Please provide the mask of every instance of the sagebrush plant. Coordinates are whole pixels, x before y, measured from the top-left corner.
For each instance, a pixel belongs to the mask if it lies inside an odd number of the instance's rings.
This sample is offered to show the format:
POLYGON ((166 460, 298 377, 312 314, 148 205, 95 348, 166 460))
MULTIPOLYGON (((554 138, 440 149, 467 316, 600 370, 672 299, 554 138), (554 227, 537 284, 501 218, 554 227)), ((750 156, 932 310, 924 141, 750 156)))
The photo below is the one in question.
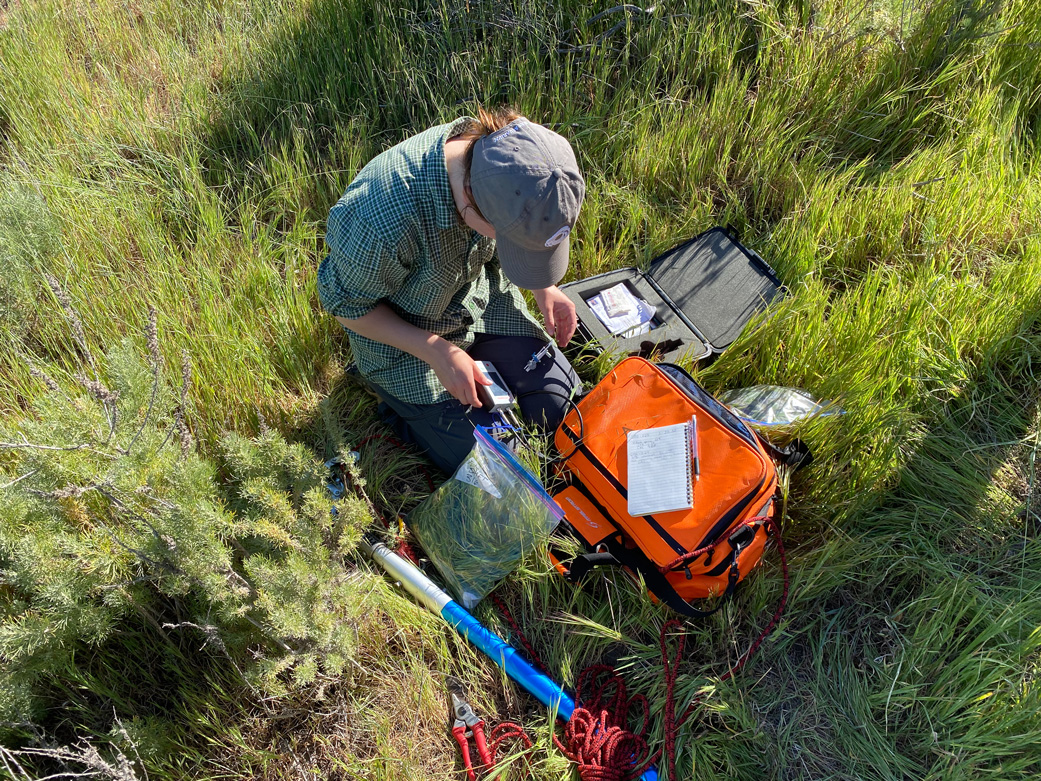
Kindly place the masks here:
POLYGON ((299 684, 311 681, 319 671, 336 675, 356 650, 359 582, 345 569, 343 556, 351 551, 369 517, 360 500, 349 495, 333 505, 327 486, 328 469, 311 452, 268 428, 252 439, 229 432, 212 458, 201 457, 191 434, 186 403, 192 370, 186 360, 179 372, 169 372, 161 355, 153 311, 145 337, 146 353, 128 341, 96 360, 84 339, 81 321, 57 282, 49 278, 82 362, 72 373, 22 355, 43 388, 28 416, 0 423, 4 510, 0 517, 0 564, 5 588, 0 593, 0 721, 12 725, 54 720, 41 693, 60 683, 78 655, 131 631, 141 615, 161 633, 189 632, 224 655, 251 687, 268 694, 283 692, 286 673, 299 684))
POLYGON ((363 529, 373 521, 361 499, 349 493, 333 506, 328 488, 329 469, 301 444, 289 445, 279 433, 267 428, 258 437, 250 439, 230 432, 220 442, 218 456, 226 475, 221 490, 233 520, 232 537, 242 556, 242 568, 252 591, 251 609, 273 646, 259 654, 258 672, 265 691, 285 691, 280 674, 291 668, 296 684, 311 683, 319 671, 336 676, 357 650, 363 582, 345 566, 345 555, 352 553, 363 529))

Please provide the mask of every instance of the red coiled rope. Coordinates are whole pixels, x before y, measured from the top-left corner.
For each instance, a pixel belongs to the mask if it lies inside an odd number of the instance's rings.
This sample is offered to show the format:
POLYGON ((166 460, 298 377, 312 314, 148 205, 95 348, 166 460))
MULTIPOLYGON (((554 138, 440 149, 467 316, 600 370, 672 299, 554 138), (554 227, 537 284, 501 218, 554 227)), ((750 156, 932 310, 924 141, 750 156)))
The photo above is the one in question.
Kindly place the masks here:
POLYGON ((628 696, 624 680, 608 665, 594 665, 582 670, 576 686, 576 706, 564 729, 564 742, 554 735, 554 743, 561 752, 578 766, 580 778, 584 781, 621 781, 638 776, 656 759, 660 752, 651 755, 646 736, 649 725, 649 705, 645 695, 628 696), (630 710, 639 705, 641 725, 637 733, 629 728, 630 710))

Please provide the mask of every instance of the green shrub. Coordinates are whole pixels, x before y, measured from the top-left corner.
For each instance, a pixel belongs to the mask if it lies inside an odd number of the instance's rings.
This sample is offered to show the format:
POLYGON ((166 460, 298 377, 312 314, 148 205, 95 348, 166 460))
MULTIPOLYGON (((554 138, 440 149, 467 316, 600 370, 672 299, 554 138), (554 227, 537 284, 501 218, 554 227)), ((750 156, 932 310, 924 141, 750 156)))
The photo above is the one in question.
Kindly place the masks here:
MULTIPOLYGON (((86 346, 78 316, 51 280, 83 355, 81 370, 63 374, 32 360, 32 372, 47 388, 22 420, 0 423, 0 593, 0 723, 47 722, 55 688, 73 687, 70 676, 90 649, 138 660, 142 622, 160 636, 200 632, 206 646, 225 656, 250 686, 268 693, 285 690, 287 682, 308 682, 320 671, 338 672, 354 650, 358 584, 341 564, 341 555, 352 548, 368 516, 358 499, 344 498, 333 515, 324 466, 303 448, 266 429, 254 440, 230 433, 221 442, 217 459, 203 458, 193 443, 186 406, 190 367, 185 358, 179 389, 168 380, 152 316, 145 355, 128 340, 97 362, 86 346)), ((92 724, 85 714, 64 714, 92 724)))

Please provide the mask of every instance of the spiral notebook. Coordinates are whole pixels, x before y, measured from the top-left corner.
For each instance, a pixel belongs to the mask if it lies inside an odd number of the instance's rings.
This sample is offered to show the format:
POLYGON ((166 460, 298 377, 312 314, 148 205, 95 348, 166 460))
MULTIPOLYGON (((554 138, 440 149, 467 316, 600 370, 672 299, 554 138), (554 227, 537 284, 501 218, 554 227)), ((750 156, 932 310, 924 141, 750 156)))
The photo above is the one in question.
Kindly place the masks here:
POLYGON ((696 418, 688 422, 627 432, 628 464, 628 511, 633 517, 693 508, 693 495, 697 441, 696 418))

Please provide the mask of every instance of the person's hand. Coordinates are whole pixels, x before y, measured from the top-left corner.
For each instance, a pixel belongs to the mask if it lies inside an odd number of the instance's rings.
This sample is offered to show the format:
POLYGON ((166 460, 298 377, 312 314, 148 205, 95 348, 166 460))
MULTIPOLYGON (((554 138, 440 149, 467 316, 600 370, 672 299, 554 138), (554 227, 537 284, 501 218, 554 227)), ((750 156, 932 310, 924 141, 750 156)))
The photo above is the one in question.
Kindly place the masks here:
POLYGON ((447 391, 462 404, 480 408, 482 404, 476 393, 476 384, 491 385, 491 381, 486 379, 472 358, 465 351, 445 340, 441 340, 434 351, 430 363, 431 367, 447 391))
POLYGON ((562 348, 570 341, 577 327, 577 317, 574 303, 561 291, 555 285, 547 288, 532 291, 539 309, 543 316, 548 334, 556 339, 557 344, 562 348))

